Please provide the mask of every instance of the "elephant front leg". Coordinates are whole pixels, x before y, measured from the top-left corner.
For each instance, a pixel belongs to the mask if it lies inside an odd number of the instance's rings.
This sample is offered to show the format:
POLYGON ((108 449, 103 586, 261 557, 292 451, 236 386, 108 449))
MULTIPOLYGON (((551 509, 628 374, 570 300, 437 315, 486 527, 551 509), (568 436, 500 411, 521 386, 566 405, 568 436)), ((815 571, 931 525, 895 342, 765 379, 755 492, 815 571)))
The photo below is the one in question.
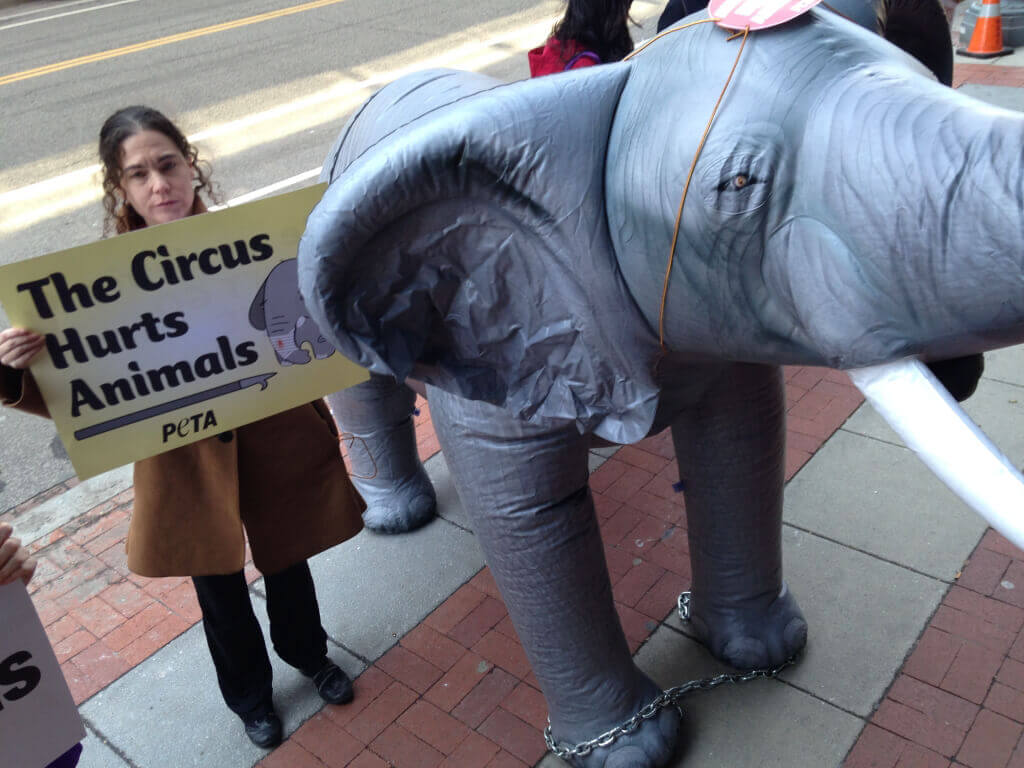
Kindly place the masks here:
POLYGON ((367 381, 328 396, 327 401, 341 432, 353 437, 349 450, 353 483, 368 505, 362 517, 366 527, 380 533, 401 533, 420 527, 434 518, 436 510, 436 498, 434 489, 418 454, 412 417, 416 394, 390 377, 371 375, 367 381))
POLYGON ((672 424, 672 435, 685 494, 693 580, 691 610, 692 625, 714 656, 743 670, 779 665, 804 647, 808 628, 799 608, 782 578, 781 532, 784 476, 785 398, 781 372, 777 367, 757 365, 729 365, 697 406, 688 407, 672 424))
MULTIPOLYGON (((504 411, 488 404, 463 400, 431 387, 429 393, 433 422, 461 498, 548 705, 554 738, 560 743, 576 744, 593 738, 630 718, 660 693, 658 687, 634 665, 614 606, 604 553, 587 479, 587 438, 570 426, 550 431, 522 423, 504 411)), ((650 768, 667 765, 675 746, 680 715, 671 707, 643 723, 638 730, 574 762, 586 768, 650 768)))

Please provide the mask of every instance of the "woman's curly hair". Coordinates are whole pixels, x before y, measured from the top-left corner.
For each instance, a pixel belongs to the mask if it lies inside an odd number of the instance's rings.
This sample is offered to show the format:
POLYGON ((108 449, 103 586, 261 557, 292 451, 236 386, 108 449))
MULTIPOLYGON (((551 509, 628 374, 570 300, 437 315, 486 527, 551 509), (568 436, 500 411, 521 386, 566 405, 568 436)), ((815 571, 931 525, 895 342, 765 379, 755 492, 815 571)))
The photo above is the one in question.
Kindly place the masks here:
POLYGON ((564 15, 555 25, 551 33, 553 37, 563 43, 574 41, 584 49, 595 52, 603 63, 619 61, 632 51, 634 46, 629 30, 629 10, 632 0, 569 0, 564 15))
POLYGON ((149 107, 137 105, 118 110, 105 121, 100 131, 99 142, 99 154, 102 165, 105 218, 103 228, 104 236, 112 232, 119 234, 146 227, 145 221, 123 197, 121 192, 122 168, 122 149, 124 141, 140 132, 148 130, 156 131, 166 136, 178 149, 194 169, 196 176, 196 203, 192 212, 206 210, 198 193, 204 191, 213 202, 217 202, 217 196, 209 177, 210 172, 208 164, 199 159, 197 150, 184 135, 167 117, 157 110, 149 107))

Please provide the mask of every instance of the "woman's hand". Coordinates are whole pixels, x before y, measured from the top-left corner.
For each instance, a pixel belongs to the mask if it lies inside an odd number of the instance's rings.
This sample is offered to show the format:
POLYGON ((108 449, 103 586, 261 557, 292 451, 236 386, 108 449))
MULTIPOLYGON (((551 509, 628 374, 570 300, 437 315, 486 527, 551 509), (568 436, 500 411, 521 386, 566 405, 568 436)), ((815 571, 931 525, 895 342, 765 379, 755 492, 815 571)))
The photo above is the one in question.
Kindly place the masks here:
POLYGON ((23 328, 11 328, 0 332, 0 364, 16 369, 23 369, 28 368, 32 360, 45 344, 44 336, 23 328))
POLYGON ((12 536, 13 530, 9 523, 0 523, 0 586, 11 583, 20 578, 27 585, 33 576, 36 566, 36 561, 21 543, 20 539, 12 536))

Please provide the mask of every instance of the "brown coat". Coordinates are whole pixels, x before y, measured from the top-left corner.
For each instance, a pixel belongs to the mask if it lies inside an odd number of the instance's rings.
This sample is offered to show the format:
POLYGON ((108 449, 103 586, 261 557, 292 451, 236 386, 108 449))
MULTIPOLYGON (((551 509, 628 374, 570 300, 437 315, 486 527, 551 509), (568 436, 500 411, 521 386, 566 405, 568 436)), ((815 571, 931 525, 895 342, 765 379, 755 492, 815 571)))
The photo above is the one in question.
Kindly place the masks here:
MULTIPOLYGON (((322 400, 274 415, 214 438, 205 439, 135 463, 135 503, 127 540, 128 568, 147 577, 223 574, 242 570, 245 559, 244 525, 257 569, 272 574, 354 536, 362 527, 361 513, 366 506, 353 488, 341 459, 333 421, 322 400)), ((0 365, 0 402, 45 417, 48 413, 32 376, 0 365)))

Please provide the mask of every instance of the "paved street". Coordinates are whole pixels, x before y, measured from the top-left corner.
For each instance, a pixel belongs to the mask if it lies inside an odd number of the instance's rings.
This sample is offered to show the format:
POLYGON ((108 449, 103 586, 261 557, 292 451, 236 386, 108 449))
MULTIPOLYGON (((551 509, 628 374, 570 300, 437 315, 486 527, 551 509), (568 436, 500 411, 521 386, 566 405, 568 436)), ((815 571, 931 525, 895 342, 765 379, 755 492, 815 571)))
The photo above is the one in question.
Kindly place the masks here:
MULTIPOLYGON (((90 242, 102 236, 96 143, 100 124, 115 109, 134 103, 150 104, 172 116, 214 164, 214 178, 225 202, 309 184, 348 115, 377 88, 405 70, 441 66, 480 71, 508 81, 528 76, 525 51, 542 41, 558 13, 559 3, 522 0, 419 0, 319 0, 315 2, 200 0, 71 0, 67 2, 27 2, 0 11, 0 265, 90 242)), ((6 410, 0 413, 0 513, 73 475, 51 424, 6 410)), ((661 5, 637 0, 632 17, 647 25, 634 31, 638 40, 649 34, 661 5)))

